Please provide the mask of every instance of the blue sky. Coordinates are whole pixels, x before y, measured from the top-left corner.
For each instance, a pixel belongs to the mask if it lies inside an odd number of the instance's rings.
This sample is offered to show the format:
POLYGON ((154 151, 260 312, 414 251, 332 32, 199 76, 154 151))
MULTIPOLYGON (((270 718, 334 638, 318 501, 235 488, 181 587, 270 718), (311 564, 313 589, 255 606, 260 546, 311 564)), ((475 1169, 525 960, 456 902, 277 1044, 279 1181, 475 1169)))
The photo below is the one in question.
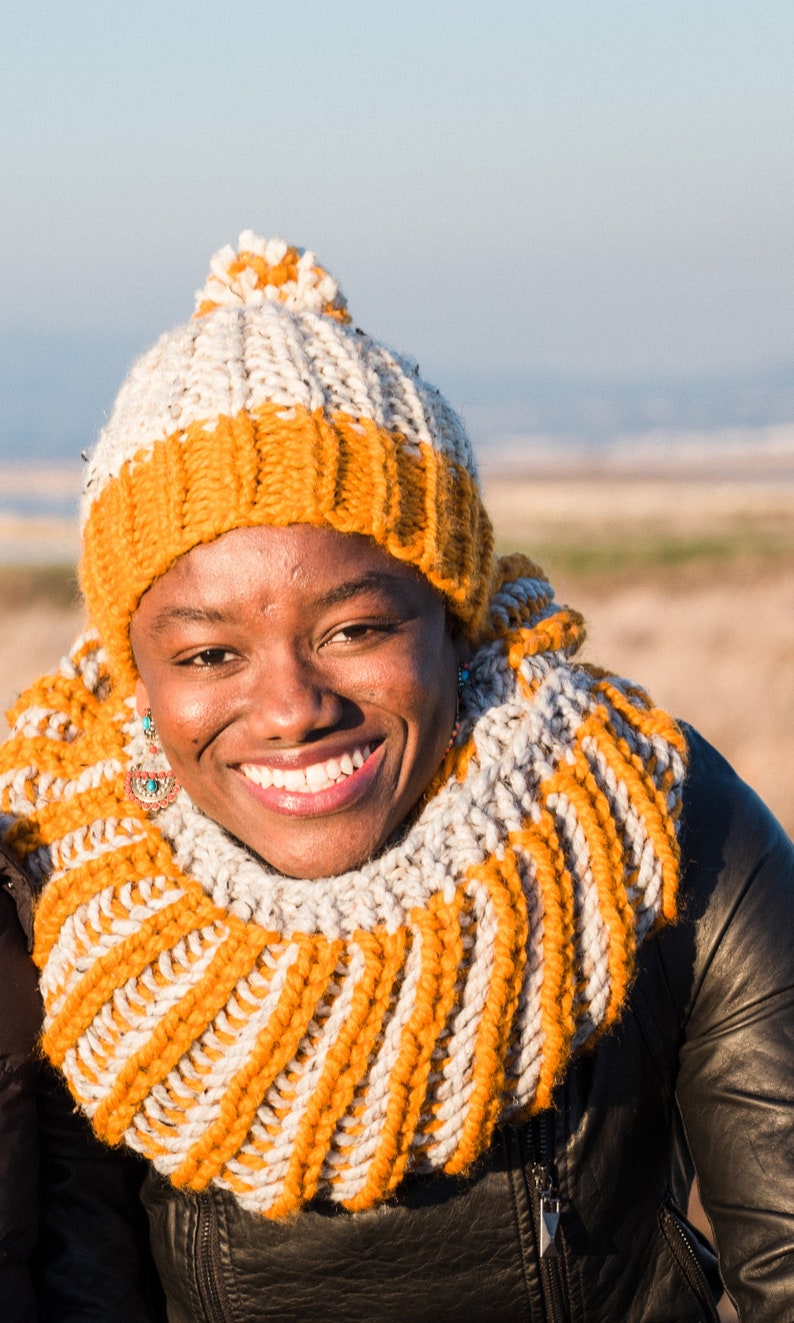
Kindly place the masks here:
POLYGON ((0 334, 6 343, 106 344, 97 375, 103 381, 163 329, 187 317, 211 253, 247 226, 312 247, 340 280, 357 321, 374 334, 417 356, 425 372, 444 381, 522 379, 537 374, 613 376, 760 373, 794 362, 794 79, 794 7, 789 0, 482 0, 400 0, 249 0, 234 9, 210 1, 8 0, 0 5, 0 143, 3 201, 0 211, 0 334))

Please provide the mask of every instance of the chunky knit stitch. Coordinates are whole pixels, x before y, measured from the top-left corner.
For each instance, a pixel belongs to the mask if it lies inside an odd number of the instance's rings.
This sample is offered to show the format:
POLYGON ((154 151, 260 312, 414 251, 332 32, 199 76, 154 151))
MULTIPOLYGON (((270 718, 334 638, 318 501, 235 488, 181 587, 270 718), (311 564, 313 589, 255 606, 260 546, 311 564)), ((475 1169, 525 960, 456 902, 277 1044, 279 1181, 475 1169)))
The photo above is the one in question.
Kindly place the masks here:
POLYGON ((417 367, 352 327, 338 286, 308 253, 243 232, 238 254, 229 246, 215 256, 193 320, 167 334, 132 367, 91 459, 82 507, 83 545, 81 580, 91 620, 101 635, 112 674, 128 684, 134 673, 128 635, 130 617, 149 585, 188 549, 237 527, 302 523, 370 536, 397 560, 415 565, 438 590, 473 638, 485 617, 492 565, 492 531, 479 492, 474 457, 462 423, 440 393, 421 378, 417 367))
POLYGON ((483 641, 471 662, 459 738, 414 817, 376 859, 343 876, 306 882, 276 875, 198 811, 184 793, 154 823, 124 798, 124 769, 143 752, 129 691, 113 685, 96 639, 83 640, 58 674, 34 685, 13 711, 13 738, 0 752, 0 792, 8 838, 41 878, 35 949, 46 1010, 44 1046, 101 1138, 142 1152, 175 1184, 199 1190, 216 1181, 250 1210, 278 1218, 318 1195, 360 1210, 388 1197, 408 1171, 464 1172, 488 1144, 495 1126, 546 1107, 574 1051, 592 1043, 618 1016, 632 978, 636 946, 656 926, 675 917, 678 857, 676 831, 684 766, 682 734, 638 687, 573 663, 582 632, 579 616, 555 605, 549 585, 528 564, 515 557, 501 566, 483 641))

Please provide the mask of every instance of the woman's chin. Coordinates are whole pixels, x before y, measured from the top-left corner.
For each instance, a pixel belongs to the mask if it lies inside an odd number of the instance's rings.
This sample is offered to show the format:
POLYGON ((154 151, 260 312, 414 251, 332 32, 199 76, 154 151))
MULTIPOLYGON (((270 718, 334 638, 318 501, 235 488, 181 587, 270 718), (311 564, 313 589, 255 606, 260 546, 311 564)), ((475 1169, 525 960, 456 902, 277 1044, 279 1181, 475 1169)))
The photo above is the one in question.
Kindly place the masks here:
POLYGON ((284 855, 273 852, 272 847, 257 848, 252 844, 241 842, 270 870, 286 878, 311 882, 330 877, 335 877, 358 870, 379 854, 384 845, 364 849, 329 850, 326 845, 322 852, 292 853, 284 855))

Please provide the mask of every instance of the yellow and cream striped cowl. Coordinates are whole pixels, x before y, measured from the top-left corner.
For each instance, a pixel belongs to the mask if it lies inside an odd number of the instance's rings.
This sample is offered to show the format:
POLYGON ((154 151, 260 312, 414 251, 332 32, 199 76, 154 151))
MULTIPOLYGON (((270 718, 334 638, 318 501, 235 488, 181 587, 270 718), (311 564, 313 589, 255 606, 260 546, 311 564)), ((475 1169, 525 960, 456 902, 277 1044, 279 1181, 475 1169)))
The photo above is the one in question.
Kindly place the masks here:
POLYGON ((571 662, 582 634, 580 617, 555 605, 547 582, 517 558, 503 564, 484 640, 471 662, 460 737, 412 820, 378 857, 351 874, 307 882, 275 874, 198 811, 184 794, 154 822, 124 798, 124 768, 142 755, 142 736, 129 695, 113 690, 97 641, 83 639, 59 673, 34 685, 13 711, 13 736, 0 752, 0 789, 6 836, 41 880, 35 947, 46 1011, 43 1045, 103 1141, 128 1143, 178 1185, 200 1190, 212 1181, 232 1192, 246 1209, 272 1217, 286 1216, 317 1195, 360 1211, 386 1198, 409 1171, 463 1173, 489 1143, 494 1127, 545 1107, 572 1054, 613 1024, 627 995, 637 945, 656 926, 675 917, 678 857, 676 830, 684 768, 684 737, 639 688, 571 662))

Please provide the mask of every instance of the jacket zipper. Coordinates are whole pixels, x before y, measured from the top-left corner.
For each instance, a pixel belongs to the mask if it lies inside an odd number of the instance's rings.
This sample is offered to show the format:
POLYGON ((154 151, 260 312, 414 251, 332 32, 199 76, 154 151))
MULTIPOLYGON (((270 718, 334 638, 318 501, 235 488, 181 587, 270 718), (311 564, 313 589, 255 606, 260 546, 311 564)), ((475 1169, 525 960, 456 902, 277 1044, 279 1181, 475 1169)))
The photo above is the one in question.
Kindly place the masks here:
POLYGON ((711 1319, 718 1323, 719 1315, 701 1264, 686 1233, 684 1220, 666 1203, 662 1209, 662 1218, 677 1242, 684 1250, 684 1262, 677 1254, 676 1257, 698 1301, 708 1309, 711 1319))
POLYGON ((531 1121, 528 1131, 532 1185, 533 1215, 544 1309, 548 1323, 566 1323, 568 1317, 564 1302, 559 1246, 561 1234, 560 1224, 561 1202, 556 1184, 554 1161, 554 1118, 552 1112, 546 1112, 531 1121))
POLYGON ((207 1323, 233 1323, 222 1284, 223 1265, 220 1254, 220 1247, 216 1209, 210 1192, 200 1194, 198 1201, 198 1212, 195 1243, 197 1286, 204 1319, 207 1323))

